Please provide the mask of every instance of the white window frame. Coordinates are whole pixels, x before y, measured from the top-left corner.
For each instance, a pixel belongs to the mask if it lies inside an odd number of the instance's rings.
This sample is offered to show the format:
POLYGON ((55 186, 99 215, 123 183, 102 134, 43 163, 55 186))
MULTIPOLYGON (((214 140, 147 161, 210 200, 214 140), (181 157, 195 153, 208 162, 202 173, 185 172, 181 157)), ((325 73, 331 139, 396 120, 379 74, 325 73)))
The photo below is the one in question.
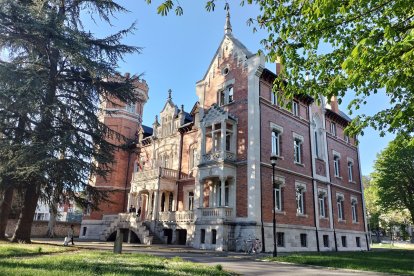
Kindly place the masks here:
POLYGON ((299 102, 294 100, 292 102, 292 112, 294 116, 299 116, 299 102))
POLYGON ((306 184, 298 183, 296 183, 295 186, 295 191, 296 209, 296 213, 300 215, 305 215, 306 212, 305 207, 305 202, 306 184))
POLYGON ((353 223, 357 223, 358 221, 357 206, 358 202, 356 198, 352 197, 351 198, 351 207, 352 221, 353 223))
POLYGON ((335 136, 337 135, 336 123, 331 121, 330 124, 330 130, 332 135, 335 136))
POLYGON ((280 156, 280 137, 281 135, 279 131, 274 129, 272 131, 271 143, 272 147, 272 155, 279 156, 280 156))
POLYGON ((324 192, 320 192, 318 196, 319 214, 320 217, 322 218, 326 218, 326 207, 325 209, 326 203, 326 193, 324 192))
POLYGON ((335 154, 333 159, 334 163, 334 176, 336 177, 340 177, 340 156, 336 155, 335 154))
POLYGON ((277 105, 277 94, 275 93, 271 90, 270 93, 270 97, 272 105, 277 105))
POLYGON ((227 99, 229 104, 230 103, 234 101, 234 90, 233 86, 229 86, 226 90, 227 90, 228 95, 227 99))
POLYGON ((136 111, 136 104, 132 103, 128 103, 127 105, 126 103, 125 110, 130 113, 134 113, 135 115, 136 111))
POLYGON ((337 198, 336 203, 337 201, 338 220, 344 221, 345 220, 344 213, 344 196, 341 194, 337 194, 337 198))
POLYGON ((348 158, 347 157, 348 176, 348 180, 349 182, 353 182, 354 181, 353 177, 354 169, 354 161, 352 159, 348 158))
POLYGON ((302 141, 298 139, 294 139, 294 163, 301 164, 302 164, 302 159, 301 157, 302 153, 301 151, 302 141))

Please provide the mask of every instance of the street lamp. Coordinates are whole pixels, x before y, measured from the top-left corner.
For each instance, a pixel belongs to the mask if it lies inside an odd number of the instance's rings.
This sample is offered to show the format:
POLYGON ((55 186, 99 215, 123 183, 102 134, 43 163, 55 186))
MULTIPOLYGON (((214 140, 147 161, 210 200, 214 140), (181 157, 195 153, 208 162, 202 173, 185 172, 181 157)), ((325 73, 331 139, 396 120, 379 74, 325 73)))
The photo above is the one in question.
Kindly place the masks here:
POLYGON ((273 213, 272 211, 273 217, 273 240, 274 246, 273 253, 273 257, 277 257, 277 252, 276 233, 276 216, 275 209, 276 211, 275 201, 275 190, 274 192, 275 184, 275 167, 277 159, 277 157, 276 155, 272 155, 270 158, 271 163, 272 167, 272 184, 273 202, 273 213))

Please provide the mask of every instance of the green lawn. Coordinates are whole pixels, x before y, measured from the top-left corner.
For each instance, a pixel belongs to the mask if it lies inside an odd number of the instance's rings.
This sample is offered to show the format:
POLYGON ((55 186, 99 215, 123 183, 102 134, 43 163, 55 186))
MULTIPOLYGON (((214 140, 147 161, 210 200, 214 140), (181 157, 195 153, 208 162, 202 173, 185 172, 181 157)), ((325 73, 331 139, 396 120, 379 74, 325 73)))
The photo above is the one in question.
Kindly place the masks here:
POLYGON ((179 258, 168 259, 148 255, 131 253, 129 254, 115 254, 106 251, 78 250, 74 247, 66 247, 42 245, 37 244, 27 245, 12 244, 0 243, 0 275, 39 275, 43 276, 48 275, 231 275, 218 267, 206 266, 184 261, 179 258), (38 248, 42 248, 39 253, 38 248))
POLYGON ((385 249, 375 250, 368 252, 340 252, 318 253, 297 253, 285 256, 275 258, 269 258, 269 260, 273 260, 301 264, 313 265, 329 267, 350 269, 381 272, 397 274, 414 275, 414 250, 385 249))

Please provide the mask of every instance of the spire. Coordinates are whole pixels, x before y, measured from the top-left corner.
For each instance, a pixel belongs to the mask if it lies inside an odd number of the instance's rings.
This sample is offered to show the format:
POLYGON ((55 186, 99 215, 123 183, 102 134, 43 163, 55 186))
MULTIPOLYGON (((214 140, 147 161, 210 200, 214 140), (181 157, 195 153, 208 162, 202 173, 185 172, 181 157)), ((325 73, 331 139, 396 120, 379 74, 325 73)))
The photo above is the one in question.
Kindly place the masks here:
POLYGON ((229 10, 227 7, 227 12, 226 19, 225 28, 224 26, 225 34, 227 34, 228 35, 232 33, 232 27, 230 21, 230 15, 229 10))
POLYGON ((172 98, 171 93, 172 95, 172 91, 170 88, 168 91, 168 96, 167 100, 171 100, 172 98))

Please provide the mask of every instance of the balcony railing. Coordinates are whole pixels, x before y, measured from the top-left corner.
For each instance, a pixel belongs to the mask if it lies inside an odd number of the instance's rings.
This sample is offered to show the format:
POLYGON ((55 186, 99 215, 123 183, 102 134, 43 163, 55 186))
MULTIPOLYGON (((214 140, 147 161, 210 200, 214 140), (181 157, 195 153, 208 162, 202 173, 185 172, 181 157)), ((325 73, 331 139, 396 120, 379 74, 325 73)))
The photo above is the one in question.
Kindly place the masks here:
POLYGON ((232 152, 228 151, 213 151, 215 152, 210 152, 203 155, 203 162, 216 161, 222 161, 226 160, 233 161, 236 159, 236 154, 232 152))
POLYGON ((194 212, 191 210, 187 211, 175 211, 160 212, 159 215, 159 221, 166 222, 193 222, 194 220, 194 212))
MULTIPOLYGON (((164 168, 160 167, 162 168, 157 168, 153 169, 145 170, 134 173, 133 177, 133 181, 139 182, 144 180, 144 181, 152 179, 155 179, 159 177, 167 179, 174 180, 178 179, 178 173, 180 173, 176 170, 167 168, 164 168)), ((189 175, 182 172, 181 171, 180 177, 181 175, 180 179, 188 179, 189 175)))
POLYGON ((233 208, 227 207, 217 207, 215 208, 203 208, 201 209, 201 213, 202 219, 219 219, 230 220, 234 218, 234 215, 233 208))

